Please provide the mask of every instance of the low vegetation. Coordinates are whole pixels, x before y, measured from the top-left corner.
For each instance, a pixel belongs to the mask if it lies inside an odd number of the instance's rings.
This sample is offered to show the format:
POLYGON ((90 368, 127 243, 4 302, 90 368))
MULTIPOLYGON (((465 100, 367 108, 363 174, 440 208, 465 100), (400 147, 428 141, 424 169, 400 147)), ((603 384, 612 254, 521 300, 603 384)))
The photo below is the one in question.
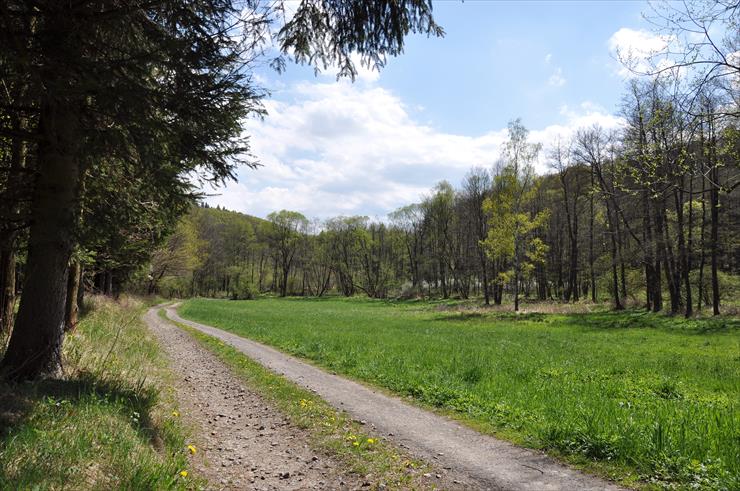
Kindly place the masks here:
MULTIPOLYGON (((415 488, 415 483, 426 469, 426 465, 399 453, 377 435, 368 432, 366 427, 351 419, 344 413, 337 411, 318 396, 273 373, 245 356, 241 352, 217 339, 180 323, 175 323, 220 359, 253 390, 260 394, 286 415, 293 424, 307 430, 314 446, 340 458, 353 471, 361 475, 370 475, 369 481, 390 488, 415 488)), ((163 309, 159 314, 166 318, 163 309)))
POLYGON ((540 448, 629 484, 674 488, 739 489, 740 483, 740 322, 737 318, 683 319, 638 311, 565 314, 511 314, 447 302, 430 303, 328 298, 324 299, 261 299, 256 301, 190 300, 179 309, 183 316, 253 338, 312 361, 328 369, 374 384, 451 414, 480 429, 533 448, 540 448))
POLYGON ((146 305, 128 298, 118 302, 97 297, 85 304, 89 310, 65 345, 64 377, 14 385, 0 384, 0 489, 188 489, 198 485, 187 473, 186 441, 171 394, 168 390, 169 374, 158 346, 140 319, 146 305))

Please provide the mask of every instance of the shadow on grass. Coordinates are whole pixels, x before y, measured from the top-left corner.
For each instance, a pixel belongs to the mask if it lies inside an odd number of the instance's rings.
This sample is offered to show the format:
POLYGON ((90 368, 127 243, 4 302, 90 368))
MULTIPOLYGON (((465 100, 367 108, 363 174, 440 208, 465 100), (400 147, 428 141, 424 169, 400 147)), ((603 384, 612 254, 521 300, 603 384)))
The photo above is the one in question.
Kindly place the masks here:
POLYGON ((548 314, 534 312, 526 313, 502 312, 480 311, 469 311, 461 310, 459 311, 449 311, 446 313, 434 316, 431 320, 434 321, 460 322, 480 320, 484 320, 492 322, 498 321, 513 322, 520 322, 524 321, 531 322, 548 322, 553 317, 548 314))
POLYGON ((60 411, 67 411, 70 406, 74 407, 83 402, 110 406, 112 411, 119 413, 141 437, 147 440, 157 451, 162 450, 163 446, 161 433, 150 416, 157 401, 157 392, 144 386, 132 388, 119 381, 113 380, 102 380, 89 373, 82 373, 72 379, 53 379, 15 384, 0 382, 0 449, 15 432, 26 424, 30 424, 37 406, 44 404, 54 405, 60 411), (138 417, 131 417, 137 413, 138 417))
POLYGON ((646 329, 657 329, 667 332, 674 332, 684 334, 697 334, 702 335, 727 333, 740 330, 740 319, 729 317, 703 317, 686 319, 678 315, 671 315, 663 313, 655 313, 644 310, 628 310, 626 311, 614 311, 594 313, 578 313, 563 315, 560 321, 560 325, 568 325, 593 330, 646 329))
POLYGON ((479 320, 485 317, 481 312, 460 312, 458 313, 454 313, 438 315, 432 318, 432 320, 437 321, 453 321, 451 322, 459 321, 463 322, 466 321, 479 320))
POLYGON ((684 318, 679 315, 671 315, 663 313, 655 313, 643 310, 608 311, 585 313, 550 313, 530 312, 526 313, 502 312, 486 310, 459 310, 447 309, 429 319, 432 322, 451 322, 488 321, 493 328, 496 322, 513 322, 550 323, 554 329, 569 327, 592 331, 610 331, 628 329, 651 329, 684 334, 710 335, 736 332, 740 331, 740 318, 731 316, 684 318))

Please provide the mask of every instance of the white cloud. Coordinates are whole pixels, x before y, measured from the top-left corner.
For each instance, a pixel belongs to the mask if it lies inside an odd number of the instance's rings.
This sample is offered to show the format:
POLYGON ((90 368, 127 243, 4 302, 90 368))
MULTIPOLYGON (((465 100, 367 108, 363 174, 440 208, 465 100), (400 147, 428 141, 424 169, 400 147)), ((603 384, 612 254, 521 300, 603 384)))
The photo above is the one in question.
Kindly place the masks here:
POLYGON ((564 105, 560 109, 560 113, 566 121, 562 124, 550 125, 543 129, 530 131, 530 139, 543 145, 543 151, 540 155, 536 168, 538 172, 543 173, 548 170, 547 153, 549 147, 559 139, 566 140, 574 136, 577 130, 599 126, 606 131, 617 130, 625 126, 625 120, 620 117, 610 114, 602 107, 589 101, 585 101, 574 108, 564 105))
POLYGON ((658 58, 670 46, 676 42, 675 36, 657 34, 643 29, 634 29, 622 27, 613 34, 608 41, 609 50, 617 60, 616 72, 627 79, 633 77, 638 73, 645 73, 656 67, 666 66, 667 60, 663 57, 658 58))
POLYGON ((375 82, 379 80, 380 76, 380 71, 373 67, 369 67, 362 63, 359 55, 355 53, 351 57, 352 61, 355 66, 357 73, 357 80, 364 82, 375 82))
MULTIPOLYGON (((380 79, 380 71, 373 66, 368 66, 362 62, 362 57, 356 52, 354 52, 349 56, 355 68, 356 73, 355 78, 355 82, 369 84, 376 82, 380 79)), ((326 68, 322 67, 318 75, 320 79, 326 81, 326 82, 335 81, 340 70, 338 64, 329 64, 326 68)))
MULTIPOLYGON (((264 165, 257 170, 241 169, 238 183, 230 183, 216 196, 209 198, 210 203, 260 216, 279 209, 293 209, 312 217, 324 218, 341 214, 384 215, 400 206, 415 202, 437 182, 446 179, 457 185, 472 166, 491 167, 500 155, 500 147, 507 137, 507 128, 495 129, 478 136, 461 135, 443 132, 413 119, 413 108, 409 108, 393 93, 372 83, 358 84, 341 81, 328 83, 297 83, 287 92, 295 102, 269 100, 266 105, 270 115, 263 121, 251 120, 246 125, 253 151, 264 165)), ((564 123, 530 131, 531 140, 546 146, 558 137, 568 137, 579 127, 599 124, 606 128, 618 127, 621 121, 595 105, 584 104, 574 109, 564 107, 561 112, 564 123)), ((543 154, 536 167, 541 173, 548 169, 543 154)))
POLYGON ((548 85, 556 87, 561 87, 566 84, 566 80, 562 74, 562 69, 558 66, 548 80, 548 85))
MULTIPOLYGON (((562 67, 556 66, 552 72, 551 76, 548 78, 547 85, 554 87, 562 87, 567 81, 564 77, 562 71, 562 67)), ((548 53, 545 57, 544 62, 546 66, 551 66, 553 57, 551 53, 548 53)))

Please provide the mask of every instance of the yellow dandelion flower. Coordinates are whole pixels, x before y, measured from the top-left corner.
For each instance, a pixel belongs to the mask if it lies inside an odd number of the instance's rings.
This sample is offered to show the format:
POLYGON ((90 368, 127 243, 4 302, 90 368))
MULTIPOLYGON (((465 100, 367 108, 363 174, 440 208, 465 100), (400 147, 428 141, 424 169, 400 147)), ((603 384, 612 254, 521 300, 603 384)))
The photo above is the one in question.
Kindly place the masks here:
POLYGON ((355 441, 353 441, 352 445, 356 447, 360 446, 359 445, 359 442, 355 441))
POLYGON ((177 410, 173 410, 172 412, 172 416, 175 417, 179 417, 180 414, 179 413, 177 410))
POLYGON ((190 452, 191 454, 195 454, 196 452, 197 451, 195 446, 193 445, 188 445, 187 448, 190 452))
POLYGON ((368 438, 367 441, 368 444, 372 444, 376 443, 376 439, 372 438, 368 438))
POLYGON ((187 470, 183 470, 179 472, 179 475, 183 477, 187 477, 188 476, 188 472, 187 470))

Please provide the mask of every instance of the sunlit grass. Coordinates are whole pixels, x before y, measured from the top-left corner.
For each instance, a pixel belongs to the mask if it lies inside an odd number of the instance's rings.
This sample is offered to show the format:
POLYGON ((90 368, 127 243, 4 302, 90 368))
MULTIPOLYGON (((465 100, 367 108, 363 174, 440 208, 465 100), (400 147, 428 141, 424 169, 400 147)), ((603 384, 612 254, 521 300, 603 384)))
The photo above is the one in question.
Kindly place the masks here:
POLYGON ((400 303, 351 299, 264 299, 244 302, 203 300, 188 301, 179 311, 185 317, 224 328, 314 361, 329 369, 371 383, 451 413, 481 429, 534 448, 542 448, 627 482, 640 481, 658 486, 740 489, 740 321, 731 318, 686 320, 634 311, 618 313, 512 315, 507 313, 448 309, 419 302, 400 303))
POLYGON ((83 318, 74 334, 67 337, 65 345, 65 378, 11 386, 0 383, 0 489, 184 489, 196 486, 197 482, 179 474, 187 468, 187 450, 178 412, 169 389, 169 374, 158 346, 140 318, 146 306, 128 298, 119 303, 95 297, 88 305, 89 311, 83 318))

